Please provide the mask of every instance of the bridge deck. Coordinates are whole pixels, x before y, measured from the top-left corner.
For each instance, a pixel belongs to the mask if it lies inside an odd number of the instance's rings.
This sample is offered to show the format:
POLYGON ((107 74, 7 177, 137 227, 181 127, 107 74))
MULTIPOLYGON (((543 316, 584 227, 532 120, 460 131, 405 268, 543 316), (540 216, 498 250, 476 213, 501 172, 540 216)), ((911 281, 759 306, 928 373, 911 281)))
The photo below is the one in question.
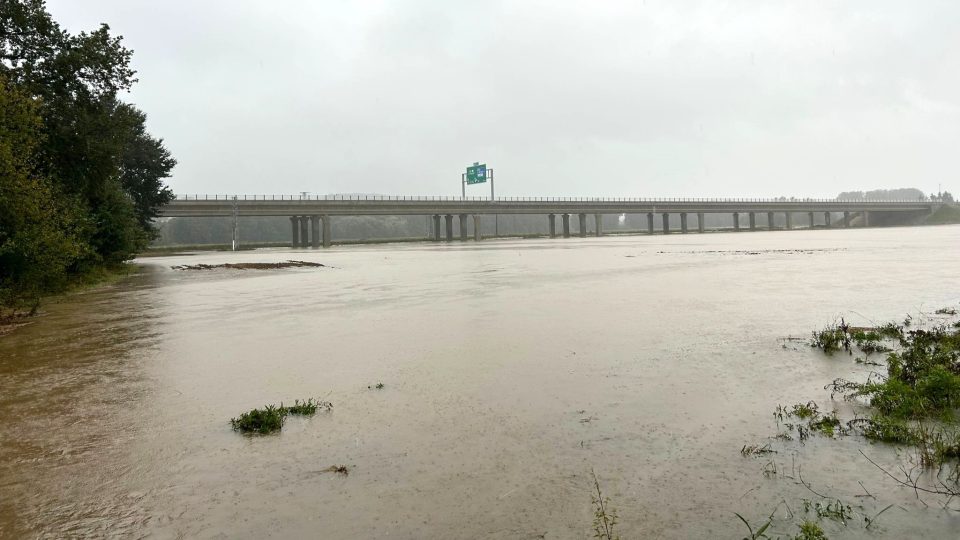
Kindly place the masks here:
POLYGON ((341 215, 423 215, 446 214, 566 214, 677 213, 788 212, 931 211, 934 203, 926 201, 878 201, 822 199, 709 199, 603 198, 501 198, 494 200, 476 198, 442 197, 364 196, 311 197, 247 195, 216 195, 212 196, 180 196, 161 210, 161 217, 211 217, 236 215, 249 216, 341 215))

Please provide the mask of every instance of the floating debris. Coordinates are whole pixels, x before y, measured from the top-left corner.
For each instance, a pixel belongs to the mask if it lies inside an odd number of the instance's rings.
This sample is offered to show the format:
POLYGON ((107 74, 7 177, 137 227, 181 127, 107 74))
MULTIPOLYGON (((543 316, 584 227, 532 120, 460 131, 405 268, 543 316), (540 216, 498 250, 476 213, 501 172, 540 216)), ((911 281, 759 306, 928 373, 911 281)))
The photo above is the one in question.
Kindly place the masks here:
POLYGON ((180 265, 170 266, 175 270, 211 270, 223 268, 245 270, 268 270, 286 268, 311 267, 327 267, 324 264, 304 261, 292 260, 273 263, 227 263, 212 265, 207 264, 185 265, 180 265))

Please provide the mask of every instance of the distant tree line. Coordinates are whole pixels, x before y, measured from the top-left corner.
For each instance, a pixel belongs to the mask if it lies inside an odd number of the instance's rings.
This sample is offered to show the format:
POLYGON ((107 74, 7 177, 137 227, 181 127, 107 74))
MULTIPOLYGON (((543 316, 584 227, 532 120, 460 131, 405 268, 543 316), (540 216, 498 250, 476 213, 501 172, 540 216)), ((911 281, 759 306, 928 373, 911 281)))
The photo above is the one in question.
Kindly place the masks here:
POLYGON ((866 191, 853 191, 843 192, 838 195, 836 199, 845 200, 887 200, 930 201, 946 202, 950 203, 954 202, 953 196, 948 192, 945 191, 938 194, 925 195, 923 191, 915 188, 901 188, 897 189, 881 189, 866 191))
POLYGON ((43 0, 0 0, 0 306, 33 301, 44 293, 58 291, 80 276, 129 259, 156 237, 152 223, 160 207, 173 196, 163 182, 176 163, 160 139, 153 138, 145 129, 145 113, 117 98, 136 82, 130 63, 132 54, 104 23, 97 30, 71 35, 52 20, 43 0))

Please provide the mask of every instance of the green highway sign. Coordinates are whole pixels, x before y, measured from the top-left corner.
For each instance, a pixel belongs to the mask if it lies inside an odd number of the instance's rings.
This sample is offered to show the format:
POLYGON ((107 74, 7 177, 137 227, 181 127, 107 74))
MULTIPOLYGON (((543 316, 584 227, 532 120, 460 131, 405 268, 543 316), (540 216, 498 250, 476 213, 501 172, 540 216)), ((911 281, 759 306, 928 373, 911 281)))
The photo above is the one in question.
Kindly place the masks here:
POLYGON ((475 164, 466 168, 466 185, 485 183, 487 178, 487 170, 485 164, 473 163, 475 164))

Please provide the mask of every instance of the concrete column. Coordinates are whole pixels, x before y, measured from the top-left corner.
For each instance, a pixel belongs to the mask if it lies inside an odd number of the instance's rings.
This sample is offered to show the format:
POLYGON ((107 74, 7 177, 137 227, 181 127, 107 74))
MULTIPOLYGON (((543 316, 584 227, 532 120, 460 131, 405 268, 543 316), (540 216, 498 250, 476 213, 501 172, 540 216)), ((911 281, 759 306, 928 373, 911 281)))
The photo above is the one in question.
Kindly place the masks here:
POLYGON ((850 222, 851 216, 849 211, 845 211, 844 213, 843 222, 843 226, 846 227, 850 227, 850 222))
POLYGON ((548 215, 549 227, 549 234, 550 238, 556 238, 556 215, 552 213, 548 215))
POLYGON ((457 217, 459 217, 459 225, 460 241, 467 241, 467 214, 461 214, 457 217))
POLYGON ((829 212, 824 212, 825 227, 830 229, 831 225, 831 213, 829 212))
POLYGON ((686 234, 688 232, 687 227, 687 215, 686 213, 682 213, 680 214, 681 222, 681 230, 682 234, 686 234))
POLYGON ((869 221, 870 212, 866 211, 862 211, 863 222, 863 226, 865 227, 869 227, 870 225, 869 221))
POLYGON ((440 215, 432 215, 433 225, 433 236, 432 241, 440 241, 441 235, 440 215))
POLYGON ((300 226, 300 243, 303 248, 308 246, 309 223, 308 222, 309 218, 306 216, 302 216, 299 218, 300 226))
POLYGON ((768 226, 768 230, 774 230, 775 227, 774 214, 773 212, 768 212, 767 215, 768 226))
POLYGON ((310 216, 311 226, 311 233, 312 247, 317 249, 320 245, 320 221, 319 216, 315 215, 310 216))
POLYGON ((289 218, 291 223, 292 231, 292 248, 298 248, 300 243, 299 236, 299 220, 295 215, 289 218))
POLYGON ((481 216, 478 214, 473 215, 474 225, 474 241, 480 241, 482 237, 481 220, 481 216))
POLYGON ((663 213, 662 215, 662 219, 663 233, 665 234, 669 234, 669 213, 663 213))
POLYGON ((445 218, 445 225, 446 241, 449 242, 453 240, 453 216, 449 214, 444 216, 445 218))
POLYGON ((700 233, 704 233, 705 231, 704 213, 699 213, 697 214, 698 222, 698 232, 700 233))
POLYGON ((815 226, 814 212, 809 212, 809 219, 810 229, 813 229, 815 226))
POLYGON ((586 214, 582 213, 578 214, 579 228, 579 237, 586 237, 586 214))
POLYGON ((756 220, 755 213, 751 211, 748 215, 749 227, 751 231, 755 231, 756 229, 756 220))
POLYGON ((322 244, 324 248, 329 248, 332 244, 332 220, 331 216, 327 215, 321 216, 322 224, 322 244))
POLYGON ((595 214, 595 235, 598 237, 602 236, 602 214, 595 214))
POLYGON ((792 229, 792 213, 790 212, 785 212, 785 228, 788 230, 792 229))
POLYGON ((654 214, 652 213, 648 213, 647 215, 648 233, 652 235, 654 232, 654 214))
POLYGON ((740 230, 739 221, 739 213, 734 212, 733 215, 734 228, 735 232, 740 230))
POLYGON ((570 214, 564 213, 562 216, 562 226, 563 238, 570 238, 570 214))

